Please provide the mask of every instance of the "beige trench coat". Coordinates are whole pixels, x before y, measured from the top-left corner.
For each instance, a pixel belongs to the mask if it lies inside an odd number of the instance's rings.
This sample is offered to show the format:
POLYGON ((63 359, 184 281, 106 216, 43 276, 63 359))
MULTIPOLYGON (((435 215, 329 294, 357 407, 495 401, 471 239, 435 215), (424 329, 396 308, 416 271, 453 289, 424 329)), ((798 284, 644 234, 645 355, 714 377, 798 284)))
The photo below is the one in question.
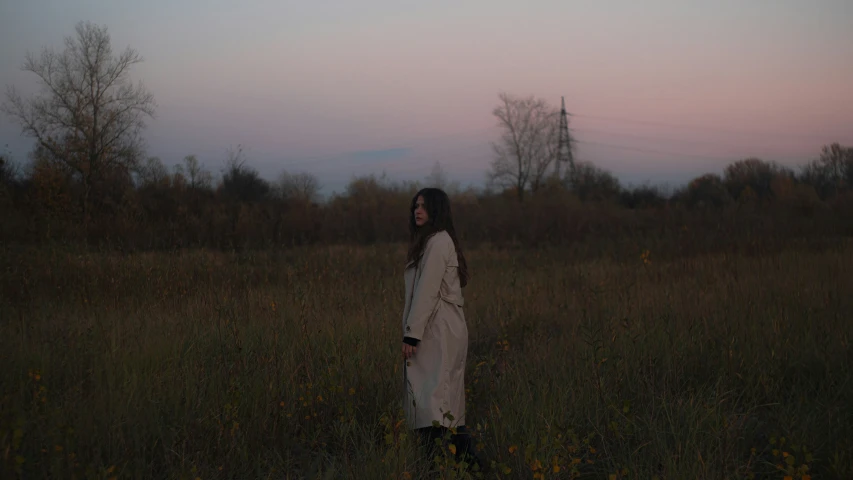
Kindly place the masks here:
POLYGON ((468 344, 468 332, 463 310, 464 303, 457 271, 458 265, 455 248, 452 239, 445 231, 434 234, 426 243, 422 259, 416 269, 414 264, 407 265, 404 275, 406 295, 403 317, 403 335, 420 340, 415 355, 407 361, 404 367, 404 408, 409 427, 414 429, 431 426, 435 420, 445 427, 465 425, 465 400, 464 377, 468 344), (445 412, 453 415, 453 422, 444 417, 445 412))

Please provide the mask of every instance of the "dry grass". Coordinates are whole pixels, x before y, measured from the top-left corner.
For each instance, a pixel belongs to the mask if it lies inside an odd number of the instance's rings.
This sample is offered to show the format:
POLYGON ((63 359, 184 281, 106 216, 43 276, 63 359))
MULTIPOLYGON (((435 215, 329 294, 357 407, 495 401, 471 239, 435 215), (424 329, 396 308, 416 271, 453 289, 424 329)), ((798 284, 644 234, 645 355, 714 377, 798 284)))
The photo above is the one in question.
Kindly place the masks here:
MULTIPOLYGON (((430 469, 449 477, 459 470, 447 460, 425 461, 401 427, 401 366, 402 247, 336 247, 234 256, 205 252, 136 255, 3 252, 0 345, 4 353, 0 407, 0 447, 3 478, 391 478, 425 478, 430 469)), ((559 250, 496 251, 483 248, 468 253, 473 275, 465 300, 470 332, 468 418, 496 471, 489 478, 786 478, 851 478, 853 472, 853 397, 851 339, 853 335, 853 247, 817 251, 789 250, 768 256, 710 256, 662 261, 653 250, 628 262, 584 261, 559 250)))

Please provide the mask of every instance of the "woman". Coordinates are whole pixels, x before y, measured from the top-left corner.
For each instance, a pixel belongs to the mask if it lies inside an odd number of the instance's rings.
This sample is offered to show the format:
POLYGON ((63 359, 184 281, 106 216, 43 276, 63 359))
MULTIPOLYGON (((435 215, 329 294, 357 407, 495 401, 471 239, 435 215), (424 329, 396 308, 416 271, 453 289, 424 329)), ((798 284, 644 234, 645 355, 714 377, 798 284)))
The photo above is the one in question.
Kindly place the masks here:
POLYGON ((403 349, 405 383, 404 407, 409 427, 418 432, 423 440, 432 445, 436 437, 443 437, 448 427, 457 427, 457 433, 453 438, 457 456, 470 455, 483 467, 468 434, 464 432, 465 418, 465 400, 464 379, 468 342, 468 333, 464 315, 462 289, 467 285, 468 277, 467 263, 460 249, 453 224, 448 196, 441 189, 425 188, 417 193, 412 202, 409 226, 410 240, 404 277, 406 294, 403 319, 403 349), (434 421, 438 421, 439 427, 432 426, 434 421))

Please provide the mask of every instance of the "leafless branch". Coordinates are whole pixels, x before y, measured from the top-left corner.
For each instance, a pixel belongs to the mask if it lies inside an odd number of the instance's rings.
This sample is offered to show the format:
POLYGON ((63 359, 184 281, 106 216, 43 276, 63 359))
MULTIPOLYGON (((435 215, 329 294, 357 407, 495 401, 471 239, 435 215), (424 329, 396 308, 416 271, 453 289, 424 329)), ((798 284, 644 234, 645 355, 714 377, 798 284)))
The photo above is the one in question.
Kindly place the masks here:
POLYGON ((492 144, 495 156, 489 176, 490 183, 505 188, 514 188, 520 201, 528 188, 535 191, 542 185, 550 167, 556 159, 559 128, 559 111, 550 106, 543 100, 532 97, 521 98, 502 93, 498 96, 502 102, 494 109, 493 114, 498 120, 498 124, 504 131, 499 142, 492 144))

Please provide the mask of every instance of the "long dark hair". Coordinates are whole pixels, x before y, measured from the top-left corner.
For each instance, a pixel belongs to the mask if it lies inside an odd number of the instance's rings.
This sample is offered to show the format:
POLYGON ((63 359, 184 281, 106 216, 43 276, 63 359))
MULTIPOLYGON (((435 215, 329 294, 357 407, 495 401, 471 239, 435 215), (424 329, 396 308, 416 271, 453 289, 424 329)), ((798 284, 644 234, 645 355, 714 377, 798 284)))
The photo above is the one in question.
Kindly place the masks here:
POLYGON ((443 190, 436 188, 423 188, 411 200, 409 222, 410 240, 407 258, 408 262, 418 263, 423 255, 423 251, 428 239, 436 233, 443 231, 448 233, 454 244, 459 265, 458 270, 460 284, 463 288, 468 284, 469 275, 466 261, 461 249, 453 224, 449 197, 443 190), (424 207, 428 214, 428 222, 419 228, 415 222, 415 214, 417 199, 422 196, 424 201, 424 207))

